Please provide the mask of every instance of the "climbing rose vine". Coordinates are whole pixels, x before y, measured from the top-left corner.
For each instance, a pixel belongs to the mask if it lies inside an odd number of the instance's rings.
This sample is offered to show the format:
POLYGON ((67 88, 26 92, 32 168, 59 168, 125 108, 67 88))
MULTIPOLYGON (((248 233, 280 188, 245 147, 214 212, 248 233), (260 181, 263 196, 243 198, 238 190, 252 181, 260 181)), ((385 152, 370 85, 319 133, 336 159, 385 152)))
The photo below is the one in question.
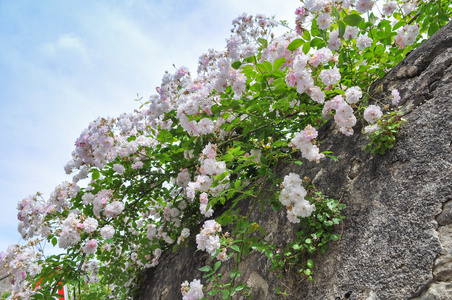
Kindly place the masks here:
POLYGON ((340 134, 354 135, 359 121, 371 142, 365 149, 379 155, 391 149, 400 125, 404 95, 395 88, 383 99, 376 99, 369 92, 369 86, 404 58, 408 53, 450 20, 452 1, 394 1, 346 0, 304 0, 295 11, 295 28, 290 29, 287 22, 279 22, 261 15, 252 16, 244 14, 233 20, 233 29, 224 51, 211 50, 200 56, 196 78, 186 67, 181 67, 173 74, 165 73, 156 93, 135 112, 123 114, 116 118, 97 118, 77 138, 71 160, 65 167, 66 173, 73 174, 73 181, 59 184, 47 199, 39 193, 28 197, 18 203, 19 231, 28 246, 13 245, 0 254, 0 267, 8 269, 15 299, 53 299, 60 285, 69 283, 81 297, 125 299, 131 297, 138 285, 143 269, 157 266, 164 251, 192 244, 214 258, 212 264, 201 268, 205 278, 189 278, 181 284, 182 299, 198 299, 220 293, 225 300, 237 293, 247 293, 247 287, 235 281, 240 275, 237 265, 250 251, 261 251, 271 260, 273 269, 294 268, 302 279, 314 280, 313 261, 306 255, 325 251, 328 242, 340 239, 334 228, 342 219, 340 211, 346 206, 316 190, 307 178, 291 173, 281 179, 274 171, 278 164, 337 159, 317 141, 319 127, 331 118, 340 134), (288 221, 299 232, 293 237, 288 237, 288 248, 282 252, 266 240, 266 229, 249 218, 261 208, 286 209, 288 221), (65 250, 64 254, 46 257, 32 249, 46 241, 65 250), (228 283, 223 282, 218 271, 222 262, 236 261, 228 283), (277 26, 287 28, 286 33, 275 37, 273 30, 277 26), (239 209, 244 202, 249 208, 245 213, 239 209))

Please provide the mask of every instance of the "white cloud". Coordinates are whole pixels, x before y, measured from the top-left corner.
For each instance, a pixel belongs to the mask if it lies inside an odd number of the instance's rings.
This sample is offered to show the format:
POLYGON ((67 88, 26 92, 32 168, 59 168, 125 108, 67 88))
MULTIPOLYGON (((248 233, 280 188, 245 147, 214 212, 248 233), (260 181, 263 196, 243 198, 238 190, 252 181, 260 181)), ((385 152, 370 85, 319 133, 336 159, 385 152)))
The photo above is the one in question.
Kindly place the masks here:
POLYGON ((77 37, 71 34, 66 34, 61 36, 60 37, 56 43, 57 47, 65 49, 74 49, 80 51, 85 51, 85 49, 80 39, 80 38, 77 37))
POLYGON ((46 53, 50 55, 54 55, 59 51, 64 50, 62 51, 68 50, 83 53, 86 51, 85 47, 82 42, 80 38, 74 35, 75 34, 64 34, 60 36, 59 37, 56 41, 43 44, 43 48, 46 53))

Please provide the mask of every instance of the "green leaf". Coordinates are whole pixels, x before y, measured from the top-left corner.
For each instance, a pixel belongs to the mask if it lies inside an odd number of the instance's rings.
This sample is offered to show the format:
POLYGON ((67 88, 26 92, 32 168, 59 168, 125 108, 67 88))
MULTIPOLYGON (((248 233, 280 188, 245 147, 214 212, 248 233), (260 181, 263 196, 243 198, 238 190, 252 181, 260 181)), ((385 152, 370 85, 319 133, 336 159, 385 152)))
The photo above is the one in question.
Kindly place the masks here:
POLYGON ((428 35, 431 36, 438 31, 439 27, 437 23, 433 23, 429 26, 428 31, 428 35))
POLYGON ((262 45, 265 49, 266 48, 268 43, 267 40, 266 40, 262 38, 258 38, 258 40, 262 45))
POLYGON ((273 69, 275 70, 279 70, 280 67, 284 64, 286 60, 285 57, 281 57, 281 58, 276 59, 273 65, 273 69))
POLYGON ((449 18, 447 14, 441 11, 438 16, 438 17, 441 21, 448 22, 449 22, 449 18))
POLYGON ((199 268, 199 271, 203 272, 207 272, 212 271, 212 268, 209 266, 206 266, 199 268))
POLYGON ((222 160, 226 162, 233 161, 234 159, 234 157, 232 153, 225 153, 227 154, 223 155, 222 160))
POLYGON ((340 238, 340 234, 331 234, 331 237, 330 235, 331 240, 336 241, 340 238))
POLYGON ((250 234, 256 231, 258 227, 258 225, 254 223, 254 224, 251 225, 253 226, 249 226, 248 229, 248 233, 250 234))
POLYGON ((222 293, 222 299, 228 299, 229 297, 230 291, 228 290, 223 290, 221 291, 222 293))
POLYGON ((266 236, 266 232, 264 228, 261 226, 260 227, 259 225, 258 230, 261 234, 262 236, 266 236))
POLYGON ((404 25, 404 21, 402 20, 400 21, 393 26, 392 30, 395 31, 399 28, 403 26, 404 25))
POLYGON ((241 182, 241 180, 237 180, 234 182, 234 186, 235 190, 240 190, 241 182))
POLYGON ((310 41, 311 40, 311 36, 309 32, 309 30, 304 30, 302 37, 307 41, 310 41))
POLYGON ((229 171, 227 171, 223 172, 223 173, 213 177, 216 179, 214 180, 219 182, 222 181, 229 173, 229 171))
POLYGON ((325 154, 326 157, 328 157, 337 162, 339 162, 339 159, 336 157, 332 155, 329 155, 325 154))
POLYGON ((220 290, 219 289, 215 289, 210 291, 206 294, 210 295, 214 295, 220 292, 220 290))
POLYGON ((100 172, 96 169, 94 169, 92 173, 92 179, 93 181, 97 180, 100 176, 100 172))
POLYGON ((346 26, 344 22, 342 21, 338 21, 339 31, 339 37, 342 38, 343 38, 343 36, 345 32, 346 26))
POLYGON ((233 291, 231 295, 233 295, 238 291, 242 290, 246 287, 245 286, 244 284, 241 284, 239 285, 233 289, 233 291))
POLYGON ((53 246, 56 246, 57 242, 58 242, 56 237, 52 238, 51 242, 53 246))
POLYGON ((302 248, 303 247, 298 244, 295 244, 291 247, 295 250, 298 250, 302 248))
POLYGON ((333 15, 338 21, 340 18, 340 14, 336 7, 334 6, 333 5, 332 10, 333 15))
POLYGON ((304 42, 302 39, 296 39, 290 43, 287 48, 288 50, 293 51, 300 47, 304 42))
POLYGON ((241 273, 239 271, 235 270, 230 274, 230 278, 234 278, 235 277, 239 278, 241 275, 241 273))
POLYGON ((275 70, 275 71, 271 73, 271 76, 274 78, 283 78, 285 76, 283 72, 279 70, 275 70))
POLYGON ((270 62, 268 61, 264 61, 262 64, 262 65, 265 69, 266 71, 271 72, 273 71, 273 68, 270 62))
POLYGON ((172 135, 168 130, 164 129, 162 129, 156 139, 162 143, 168 142, 172 142, 174 141, 174 137, 172 135))
POLYGON ((333 210, 335 207, 336 206, 336 202, 335 201, 331 199, 331 200, 327 202, 327 205, 330 210, 333 210))
POLYGON ((309 268, 311 269, 314 268, 314 261, 312 259, 308 259, 307 262, 308 269, 309 268))
POLYGON ((310 42, 306 42, 303 46, 302 49, 303 53, 307 54, 310 50, 311 46, 311 43, 310 42))
POLYGON ((352 26, 356 26, 362 21, 362 17, 357 14, 352 14, 344 17, 343 20, 347 25, 352 26))
POLYGON ((236 245, 230 245, 229 247, 238 252, 240 252, 240 248, 236 245))
POLYGON ((322 39, 318 38, 314 38, 311 42, 311 47, 316 48, 322 47, 323 43, 324 43, 322 39))
POLYGON ((214 267, 213 271, 216 272, 217 270, 221 265, 221 261, 217 261, 214 266, 214 267))
POLYGON ((239 69, 242 63, 239 61, 234 61, 236 62, 232 63, 231 67, 235 69, 239 69))

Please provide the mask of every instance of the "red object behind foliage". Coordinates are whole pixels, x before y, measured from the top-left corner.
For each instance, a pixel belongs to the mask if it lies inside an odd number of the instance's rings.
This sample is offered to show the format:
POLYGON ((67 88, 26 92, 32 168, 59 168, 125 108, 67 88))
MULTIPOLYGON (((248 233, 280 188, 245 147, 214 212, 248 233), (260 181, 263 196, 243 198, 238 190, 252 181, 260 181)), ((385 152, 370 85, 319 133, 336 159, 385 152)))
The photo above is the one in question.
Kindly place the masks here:
MULTIPOLYGON (((64 285, 61 290, 60 288, 58 291, 58 294, 63 296, 64 297, 60 297, 59 300, 65 300, 64 295, 64 287, 65 289, 64 285)), ((35 288, 35 290, 38 286, 39 288, 40 282, 45 278, 41 278, 43 279, 39 280, 35 288)), ((57 283, 60 285, 61 285, 61 282, 57 283)))

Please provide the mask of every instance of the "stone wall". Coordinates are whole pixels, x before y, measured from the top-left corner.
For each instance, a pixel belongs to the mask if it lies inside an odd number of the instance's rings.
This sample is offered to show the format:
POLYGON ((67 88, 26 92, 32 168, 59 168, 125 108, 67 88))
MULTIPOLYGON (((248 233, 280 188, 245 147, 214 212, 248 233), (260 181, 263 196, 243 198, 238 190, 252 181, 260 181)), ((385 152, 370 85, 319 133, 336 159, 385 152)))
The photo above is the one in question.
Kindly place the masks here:
MULTIPOLYGON (((332 244, 326 253, 313 257, 315 264, 315 282, 300 281, 296 274, 286 274, 279 279, 274 272, 269 272, 270 265, 266 256, 254 251, 239 265, 243 275, 240 280, 250 286, 251 299, 329 299, 333 300, 352 299, 382 300, 387 299, 452 299, 452 23, 444 27, 380 80, 372 86, 376 98, 388 97, 393 88, 399 89, 406 120, 394 148, 382 156, 373 156, 361 149, 367 142, 358 124, 354 131, 359 133, 347 138, 339 133, 333 122, 328 122, 320 129, 321 151, 331 150, 339 159, 339 163, 329 159, 322 160, 319 164, 304 162, 302 166, 292 165, 280 166, 278 173, 282 177, 291 172, 310 177, 316 187, 326 194, 345 203, 347 207, 344 212, 346 219, 338 231, 343 233, 340 243, 332 244), (288 292, 287 298, 276 294, 277 287, 288 292)), ((198 269, 207 264, 213 264, 206 252, 195 252, 196 246, 193 240, 193 248, 181 249, 175 253, 165 253, 158 267, 145 271, 141 294, 135 299, 181 299, 180 283, 203 277, 198 269)), ((267 239, 282 247, 297 228, 287 221, 284 211, 275 212, 270 207, 251 217, 268 231, 267 239)), ((224 263, 219 271, 227 275, 228 265, 224 263)))
POLYGON ((3 269, 0 269, 0 297, 4 292, 9 291, 10 291, 12 286, 9 280, 8 274, 7 270, 3 269))

